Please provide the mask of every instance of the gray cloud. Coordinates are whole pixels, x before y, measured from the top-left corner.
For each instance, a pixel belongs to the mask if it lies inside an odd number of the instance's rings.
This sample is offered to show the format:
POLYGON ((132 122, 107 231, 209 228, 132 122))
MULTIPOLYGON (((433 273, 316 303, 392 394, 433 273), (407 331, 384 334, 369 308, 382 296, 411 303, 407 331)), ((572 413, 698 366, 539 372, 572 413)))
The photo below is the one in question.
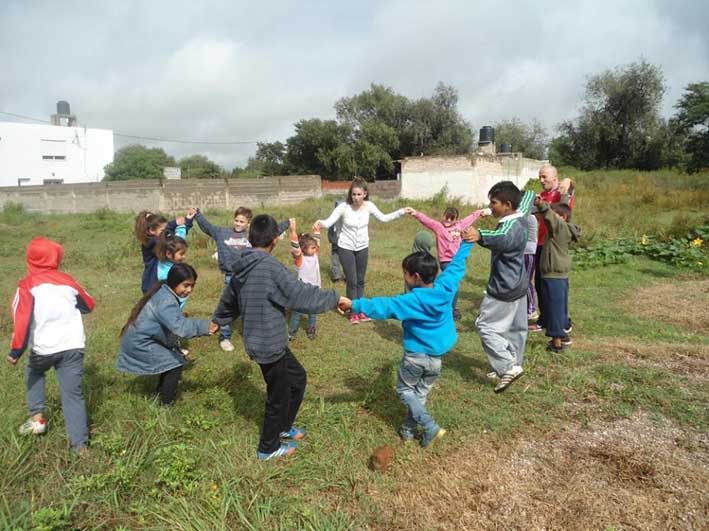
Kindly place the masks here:
MULTIPOLYGON (((301 7, 292 2, 211 2, 72 2, 56 3, 9 1, 0 5, 0 110, 41 117, 52 114, 57 99, 67 99, 83 124, 144 136, 222 141, 247 140, 285 140, 297 119, 314 117, 332 118, 334 101, 367 88, 373 82, 385 84, 410 97, 429 96, 439 79, 459 89, 462 113, 477 127, 506 117, 539 118, 550 128, 577 113, 586 76, 643 57, 663 68, 669 86, 663 110, 667 116, 687 83, 709 79, 709 38, 703 28, 709 18, 709 3, 694 1, 502 2, 473 3, 468 1, 428 2, 401 1, 344 3, 314 2, 301 7)), ((255 152, 255 145, 235 146, 178 145, 157 143, 177 157, 200 152, 230 168, 255 152)), ((116 138, 117 147, 128 141, 116 138)))

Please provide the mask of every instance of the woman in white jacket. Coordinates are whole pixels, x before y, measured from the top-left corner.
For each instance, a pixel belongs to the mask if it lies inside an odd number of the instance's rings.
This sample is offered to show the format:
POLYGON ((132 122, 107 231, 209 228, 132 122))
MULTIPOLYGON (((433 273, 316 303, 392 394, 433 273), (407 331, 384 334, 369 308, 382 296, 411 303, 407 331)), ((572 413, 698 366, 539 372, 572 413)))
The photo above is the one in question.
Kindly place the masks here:
MULTIPOLYGON (((383 214, 374 203, 368 200, 368 189, 365 181, 356 177, 352 182, 345 202, 338 205, 327 219, 316 221, 315 226, 329 228, 342 218, 342 223, 337 242, 339 256, 345 274, 347 297, 351 299, 363 298, 364 294, 365 278, 368 260, 368 247, 369 243, 368 228, 370 214, 382 222, 388 222, 400 218, 410 211, 409 206, 388 214, 383 214)), ((370 320, 365 314, 351 314, 349 321, 353 324, 370 320)))

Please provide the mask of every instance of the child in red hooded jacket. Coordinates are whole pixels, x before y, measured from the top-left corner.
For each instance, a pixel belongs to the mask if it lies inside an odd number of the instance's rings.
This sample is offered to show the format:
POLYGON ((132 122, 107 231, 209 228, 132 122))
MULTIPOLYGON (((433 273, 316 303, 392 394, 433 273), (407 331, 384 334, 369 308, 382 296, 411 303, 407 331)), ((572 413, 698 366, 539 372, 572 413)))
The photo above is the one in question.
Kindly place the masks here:
POLYGON ((14 327, 11 350, 6 360, 14 366, 29 344, 31 350, 26 371, 27 395, 30 417, 20 428, 20 434, 25 435, 45 433, 47 428, 44 412, 45 408, 45 374, 51 367, 55 369, 61 393, 62 406, 68 435, 72 449, 80 454, 85 451, 88 443, 87 413, 81 387, 85 341, 84 329, 81 314, 92 312, 95 302, 82 287, 69 275, 58 270, 63 256, 63 246, 53 241, 40 237, 32 240, 27 249, 26 258, 29 275, 20 281, 12 305, 14 327))

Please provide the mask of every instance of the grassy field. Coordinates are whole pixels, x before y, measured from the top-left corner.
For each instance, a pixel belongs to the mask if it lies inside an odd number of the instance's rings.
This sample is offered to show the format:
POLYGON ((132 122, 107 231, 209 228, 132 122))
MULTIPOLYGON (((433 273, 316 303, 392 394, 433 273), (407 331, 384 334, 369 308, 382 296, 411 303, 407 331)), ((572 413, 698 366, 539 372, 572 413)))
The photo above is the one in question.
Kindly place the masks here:
MULTIPOLYGON (((142 267, 131 216, 109 212, 72 216, 28 215, 10 206, 1 214, 0 299, 9 305, 17 280, 25 275, 24 250, 31 237, 45 235, 65 245, 64 269, 76 277, 98 301, 96 311, 85 318, 87 341, 84 386, 90 415, 92 447, 89 457, 77 460, 68 450, 55 378, 48 377, 49 434, 38 438, 20 438, 16 430, 26 417, 23 364, 0 366, 0 468, 0 528, 5 529, 559 529, 704 529, 708 528, 709 432, 709 277, 634 256, 625 264, 573 272, 571 294, 574 346, 561 356, 544 352, 545 337, 529 337, 524 376, 504 393, 496 396, 484 375, 489 369, 473 324, 488 276, 489 251, 474 248, 461 289, 459 343, 444 359, 444 370, 430 397, 430 409, 449 435, 429 451, 400 443, 395 433, 404 412, 393 389, 401 351, 401 330, 398 322, 373 322, 353 327, 335 312, 319 317, 317 340, 309 341, 302 330, 291 347, 308 371, 309 385, 298 422, 309 434, 293 458, 277 463, 256 461, 255 454, 266 393, 258 367, 247 359, 238 340, 235 353, 222 353, 215 337, 190 341, 197 363, 184 373, 178 404, 166 411, 149 399, 155 380, 122 375, 114 368, 120 329, 138 297, 142 267), (374 446, 391 444, 398 452, 391 473, 382 475, 369 470, 366 463, 374 446)), ((609 174, 573 174, 578 184, 575 220, 594 241, 619 235, 669 234, 706 221, 709 204, 709 178, 618 172, 609 174)), ((401 258, 409 252, 418 224, 410 218, 385 225, 372 222, 367 294, 394 295, 402 288, 401 258)), ((213 244, 196 227, 190 235, 189 260, 201 275, 187 309, 193 317, 207 317, 215 306, 223 281, 211 256, 213 244)), ((294 216, 308 224, 331 211, 331 200, 317 200, 286 208, 266 209, 279 219, 294 216)), ((411 205, 437 217, 446 203, 440 198, 411 205)), ((7 346, 12 328, 8 311, 0 313, 0 339, 7 346)), ((206 212, 211 222, 229 224, 230 212, 206 212)), ((282 244, 275 254, 287 263, 287 245, 282 244)), ((384 212, 404 204, 377 202, 384 212)), ((326 271, 330 256, 324 251, 320 266, 326 271)))

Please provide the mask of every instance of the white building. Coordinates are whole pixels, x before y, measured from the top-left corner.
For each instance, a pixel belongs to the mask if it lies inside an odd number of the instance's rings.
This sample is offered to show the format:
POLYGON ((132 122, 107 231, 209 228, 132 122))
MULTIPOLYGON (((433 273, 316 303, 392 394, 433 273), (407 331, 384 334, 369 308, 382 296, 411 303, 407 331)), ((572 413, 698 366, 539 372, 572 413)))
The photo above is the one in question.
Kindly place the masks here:
POLYGON ((62 183, 98 182, 104 178, 104 166, 112 162, 114 154, 113 132, 110 130, 58 125, 29 124, 9 122, 0 122, 0 186, 36 185, 62 183))

